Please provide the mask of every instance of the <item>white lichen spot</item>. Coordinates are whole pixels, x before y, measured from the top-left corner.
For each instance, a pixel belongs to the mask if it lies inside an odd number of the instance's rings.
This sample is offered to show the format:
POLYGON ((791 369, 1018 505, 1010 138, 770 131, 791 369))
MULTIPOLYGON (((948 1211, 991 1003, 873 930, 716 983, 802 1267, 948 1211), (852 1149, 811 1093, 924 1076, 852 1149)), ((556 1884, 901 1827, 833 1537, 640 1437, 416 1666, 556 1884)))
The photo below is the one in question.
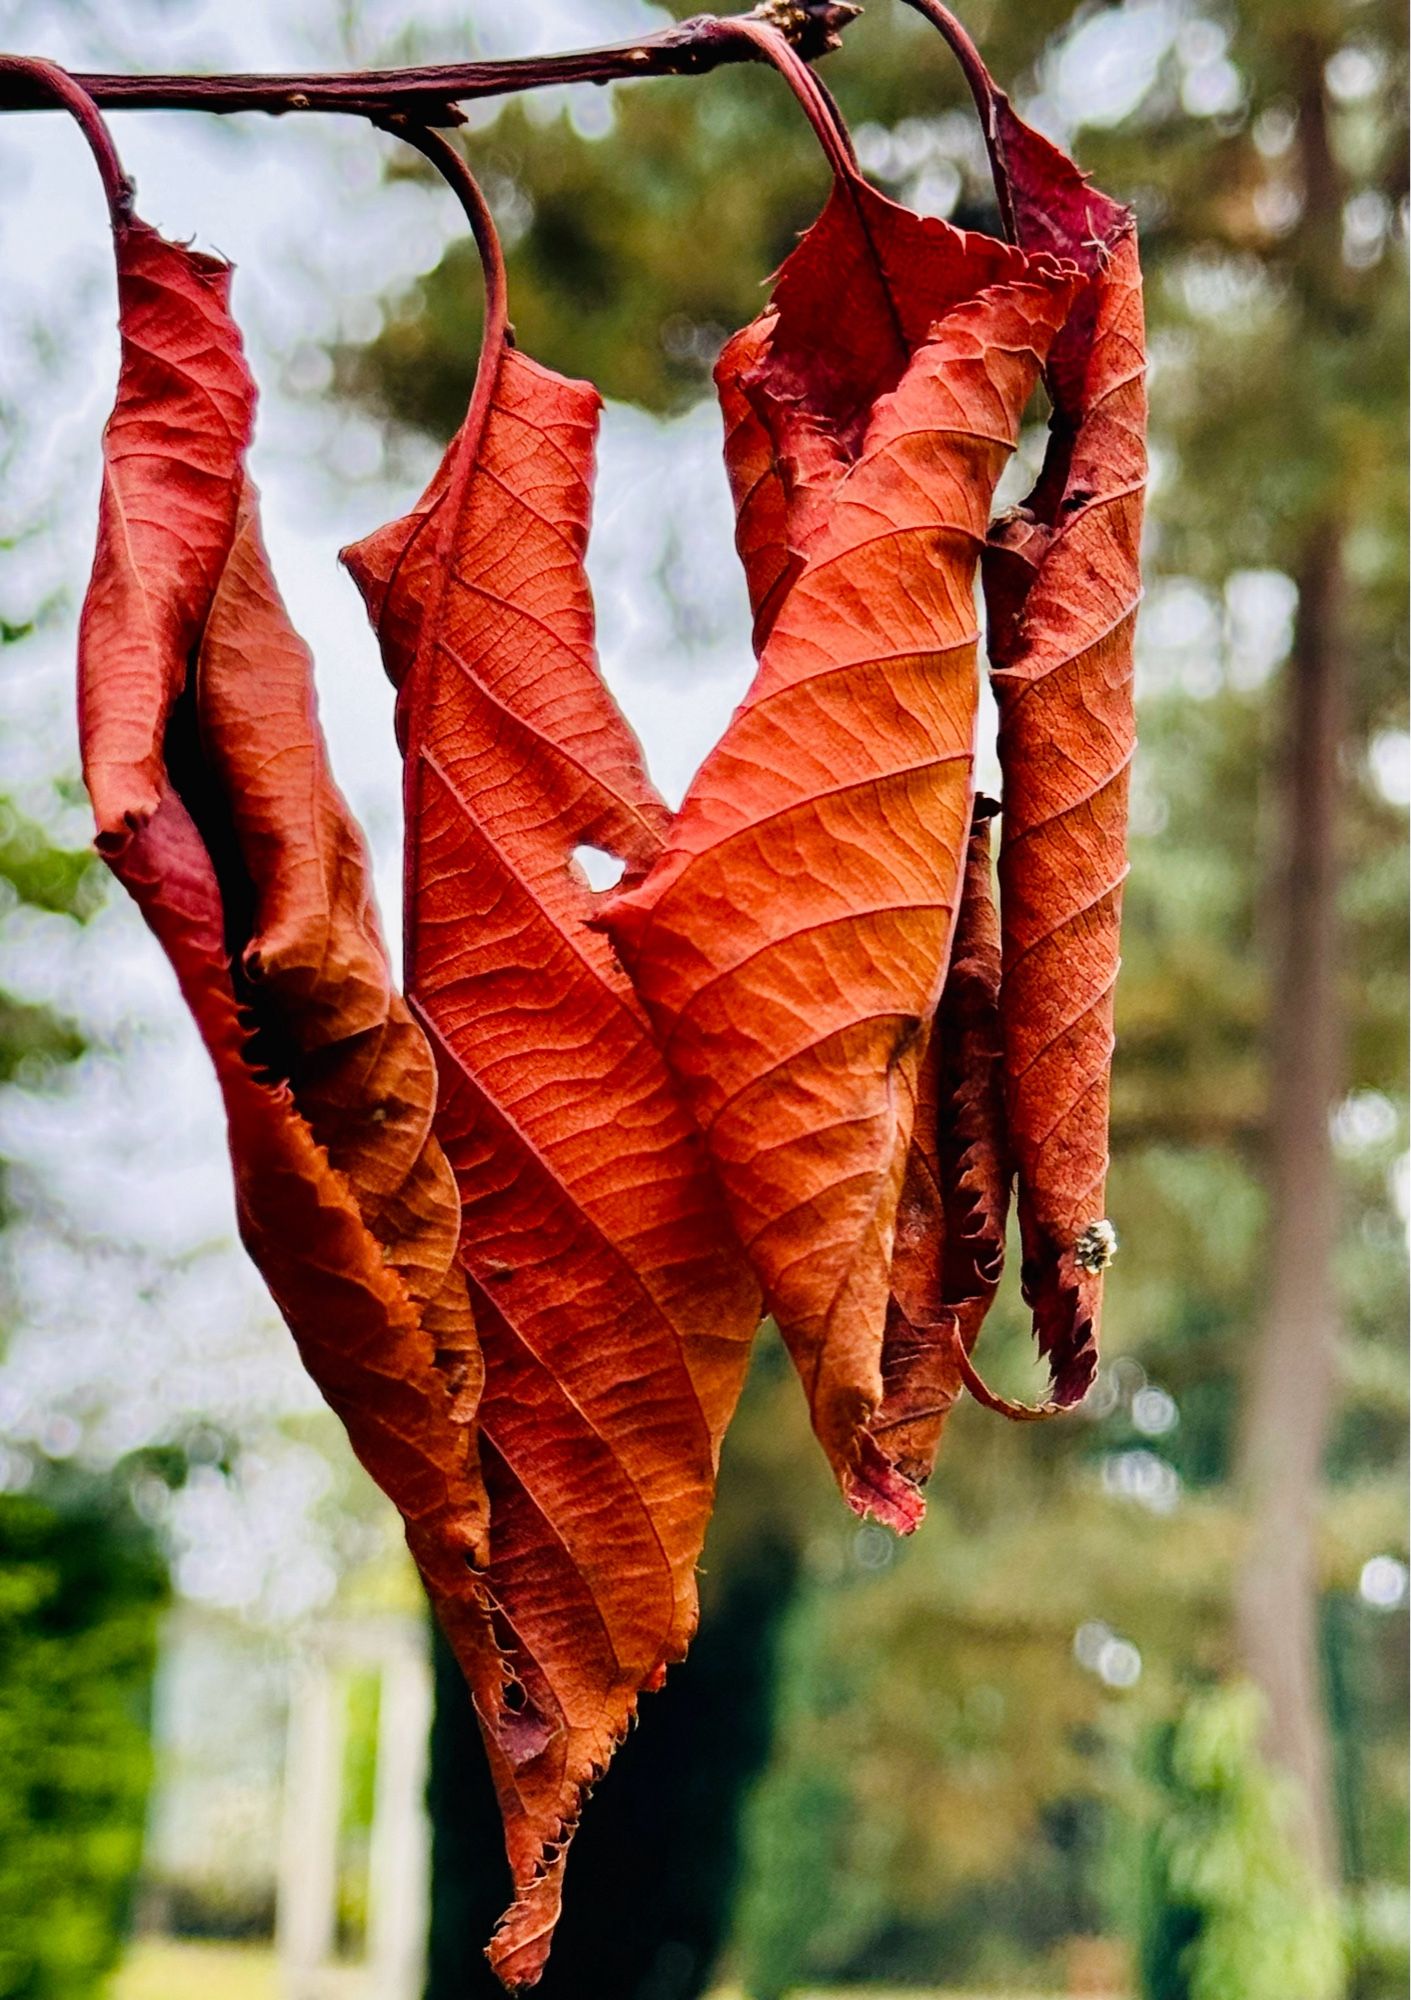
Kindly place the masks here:
POLYGON ((1098 1274, 1106 1270, 1115 1258, 1119 1247, 1117 1233, 1109 1221, 1101 1219, 1085 1225, 1074 1246, 1074 1257, 1079 1269, 1090 1274, 1098 1274))

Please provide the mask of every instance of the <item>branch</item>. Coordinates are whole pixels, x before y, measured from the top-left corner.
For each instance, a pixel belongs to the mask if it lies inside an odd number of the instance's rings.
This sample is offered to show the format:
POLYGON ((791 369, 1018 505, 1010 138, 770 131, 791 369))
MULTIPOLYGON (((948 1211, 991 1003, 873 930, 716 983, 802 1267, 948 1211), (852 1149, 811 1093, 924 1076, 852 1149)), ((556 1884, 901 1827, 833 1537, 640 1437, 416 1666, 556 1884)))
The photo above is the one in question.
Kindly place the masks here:
MULTIPOLYGON (((839 46, 842 31, 862 10, 850 0, 763 0, 750 16, 701 15, 639 41, 585 51, 509 60, 307 76, 239 74, 205 76, 80 74, 73 79, 99 106, 128 110, 195 110, 221 114, 255 111, 278 115, 293 112, 337 112, 384 120, 403 116, 423 125, 454 125, 463 121, 455 107, 460 101, 571 83, 605 83, 641 77, 698 75, 730 63, 769 59, 741 27, 746 21, 776 29, 802 57, 810 61, 839 46)), ((0 72, 0 111, 43 109, 53 103, 41 86, 23 72, 0 72)))

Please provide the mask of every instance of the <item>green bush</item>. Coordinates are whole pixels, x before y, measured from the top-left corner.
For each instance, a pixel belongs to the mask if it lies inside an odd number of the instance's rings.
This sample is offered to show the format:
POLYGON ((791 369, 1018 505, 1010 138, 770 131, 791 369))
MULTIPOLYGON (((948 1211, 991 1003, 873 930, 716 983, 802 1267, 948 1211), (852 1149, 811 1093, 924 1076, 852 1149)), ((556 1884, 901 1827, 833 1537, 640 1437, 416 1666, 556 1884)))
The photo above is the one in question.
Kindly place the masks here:
POLYGON ((151 1762, 149 1716, 158 1616, 165 1594, 164 1572, 150 1539, 119 1503, 88 1490, 46 1496, 0 1495, 0 1850, 0 2000, 86 2000, 99 1992, 120 1951, 140 1853, 151 1762))
POLYGON ((1144 1875, 1142 1973, 1145 2000, 1330 2000, 1342 1990, 1343 1974, 1337 1912, 1289 1841, 1282 1790, 1259 1756, 1261 1698, 1245 1684, 1198 1694, 1160 1744, 1156 1763, 1165 1809, 1147 1844, 1144 1875))

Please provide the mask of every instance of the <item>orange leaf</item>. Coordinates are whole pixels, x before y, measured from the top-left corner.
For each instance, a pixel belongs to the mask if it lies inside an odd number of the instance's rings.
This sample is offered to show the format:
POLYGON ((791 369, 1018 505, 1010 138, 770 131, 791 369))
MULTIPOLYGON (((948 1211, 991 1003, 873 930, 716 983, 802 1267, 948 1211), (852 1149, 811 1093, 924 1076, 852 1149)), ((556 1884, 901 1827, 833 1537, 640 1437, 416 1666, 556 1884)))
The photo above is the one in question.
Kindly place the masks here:
POLYGON ((489 1648, 485 1611, 470 1563, 484 1561, 488 1512, 472 1444, 480 1366, 466 1289, 457 1267, 455 1186, 430 1130, 435 1074, 427 1044, 394 991, 374 912, 363 841, 330 777, 315 710, 310 663, 272 584, 243 464, 255 397, 227 306, 229 270, 133 222, 116 229, 122 357, 117 404, 105 434, 103 499, 95 570, 81 620, 82 749, 103 852, 165 948, 215 1065, 227 1113, 241 1235, 291 1328, 306 1366, 345 1425, 359 1457, 403 1512, 410 1545, 449 1624, 465 1628, 464 1645, 489 1648))
POLYGON ((768 312, 728 346, 720 367, 731 473, 762 658, 752 690, 691 787, 663 857, 643 884, 613 899, 605 918, 697 1115, 739 1230, 809 1393, 814 1425, 846 1491, 896 1527, 914 1526, 921 1506, 912 1484, 886 1465, 868 1433, 884 1394, 881 1358, 897 1217, 923 1059, 948 961, 970 814, 977 691, 973 583, 995 483, 1074 287, 1072 269, 913 214, 878 195, 837 158, 838 181, 823 215, 782 269, 768 312))
POLYGON ((760 1304, 694 1130, 630 985, 593 920, 599 900, 573 857, 581 844, 612 851, 638 879, 657 859, 670 817, 647 780, 638 746, 599 678, 584 556, 599 400, 592 389, 546 372, 507 344, 499 253, 472 182, 432 150, 460 187, 485 252, 492 304, 470 414, 424 499, 408 517, 345 553, 378 628, 398 701, 406 774, 408 993, 435 1046, 442 1078, 437 1127, 461 1186, 463 1245, 487 1367, 479 1424, 492 1513, 491 1589, 497 1636, 513 1681, 506 1693, 483 1665, 471 1678, 504 1813, 517 1898, 490 1950, 503 1981, 531 1985, 543 1967, 557 1914, 563 1861, 586 1787, 600 1775, 647 1689, 684 1653, 698 1616, 695 1571, 712 1502, 719 1440, 738 1395, 760 1304))
MULTIPOLYGON (((845 1490, 851 1505, 907 1533, 920 1522, 919 1491, 932 1470, 944 1422, 962 1386, 956 1339, 971 1349, 1002 1272, 1009 1180, 1005 1145, 998 1021, 999 933, 990 884, 989 801, 976 806, 946 987, 920 1072, 911 1146, 898 1207, 889 1301, 881 1354, 883 1401, 859 1445, 858 1461, 845 1490)), ((755 611, 755 651, 761 651, 788 590, 801 568, 799 520, 807 518, 807 490, 796 476, 787 490, 771 437, 746 388, 769 346, 771 326, 767 315, 729 342, 716 372, 726 431, 725 456, 737 507, 737 542, 755 611)))

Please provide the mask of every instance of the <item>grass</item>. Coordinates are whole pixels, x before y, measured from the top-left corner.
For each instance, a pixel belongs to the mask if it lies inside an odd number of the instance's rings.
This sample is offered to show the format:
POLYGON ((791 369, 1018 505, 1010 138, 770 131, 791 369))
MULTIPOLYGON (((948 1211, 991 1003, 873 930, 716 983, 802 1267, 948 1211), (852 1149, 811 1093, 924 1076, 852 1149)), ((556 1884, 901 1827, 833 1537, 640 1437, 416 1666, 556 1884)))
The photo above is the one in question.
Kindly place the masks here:
MULTIPOLYGON (((135 1944, 111 1991, 110 2000, 229 2000, 282 2000, 273 1954, 268 1948, 145 1940, 135 1944)), ((898 1995, 877 1988, 844 1993, 800 1993, 796 2000, 928 2000, 914 1989, 898 1995)), ((936 1993, 930 2000, 1002 2000, 1002 1995, 972 1996, 936 1993)), ((738 1993, 721 1993, 716 2000, 745 2000, 738 1993)))
POLYGON ((280 2000, 274 1956, 267 1948, 144 1940, 133 1946, 111 1990, 111 2000, 191 2000, 195 1994, 202 2000, 280 2000))

